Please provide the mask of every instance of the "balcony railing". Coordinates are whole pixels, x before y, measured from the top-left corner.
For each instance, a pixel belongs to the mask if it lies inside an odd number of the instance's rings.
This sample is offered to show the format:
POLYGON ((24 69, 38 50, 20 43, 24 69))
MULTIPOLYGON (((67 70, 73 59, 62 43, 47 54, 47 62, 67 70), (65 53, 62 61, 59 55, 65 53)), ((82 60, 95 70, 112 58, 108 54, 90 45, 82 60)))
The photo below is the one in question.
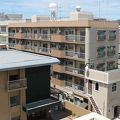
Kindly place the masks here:
POLYGON ((85 36, 79 35, 66 35, 66 40, 69 42, 85 42, 85 36))
POLYGON ((42 53, 46 53, 50 54, 50 48, 40 47, 39 48, 39 52, 42 53))
POLYGON ((24 49, 29 50, 31 50, 31 46, 29 45, 24 45, 24 49))
POLYGON ((17 45, 14 43, 9 43, 9 47, 15 47, 17 45))
POLYGON ((39 34, 38 37, 38 39, 49 40, 51 39, 51 35, 49 34, 39 34))
POLYGON ((9 37, 10 36, 14 37, 15 35, 15 33, 9 33, 9 37))
POLYGON ((31 39, 35 38, 35 34, 33 33, 24 33, 24 37, 26 38, 30 38, 31 39))
POLYGON ((8 81, 8 85, 7 89, 10 90, 12 90, 22 88, 26 88, 27 86, 27 80, 26 79, 22 79, 20 80, 8 81))
POLYGON ((65 68, 66 72, 71 72, 69 73, 80 75, 84 75, 84 70, 82 69, 72 67, 68 66, 65 67, 66 69, 65 68))
POLYGON ((66 81, 65 82, 66 87, 71 89, 81 91, 85 91, 84 86, 70 82, 66 81))
POLYGON ((82 53, 70 51, 66 51, 66 55, 67 57, 78 58, 85 59, 85 53, 82 53))

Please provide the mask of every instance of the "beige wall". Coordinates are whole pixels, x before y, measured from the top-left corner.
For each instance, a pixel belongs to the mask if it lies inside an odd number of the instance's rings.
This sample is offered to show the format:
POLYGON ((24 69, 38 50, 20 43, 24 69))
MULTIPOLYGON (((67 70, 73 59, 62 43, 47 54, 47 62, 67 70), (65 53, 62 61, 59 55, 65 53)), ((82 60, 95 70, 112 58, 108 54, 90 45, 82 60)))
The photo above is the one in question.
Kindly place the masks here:
POLYGON ((11 120, 11 117, 17 117, 19 115, 21 116, 21 120, 26 120, 26 114, 27 113, 23 112, 22 107, 25 103, 26 99, 25 101, 26 95, 26 91, 25 89, 19 90, 20 89, 16 90, 13 90, 8 92, 7 87, 7 83, 9 79, 9 75, 20 74, 20 78, 22 79, 25 78, 25 73, 24 69, 20 69, 22 70, 18 70, 10 71, 0 72, 0 86, 1 84, 0 91, 0 97, 1 95, 0 102, 0 120, 11 120), (16 95, 20 95, 20 106, 12 107, 11 109, 10 104, 10 96, 14 96, 16 95))

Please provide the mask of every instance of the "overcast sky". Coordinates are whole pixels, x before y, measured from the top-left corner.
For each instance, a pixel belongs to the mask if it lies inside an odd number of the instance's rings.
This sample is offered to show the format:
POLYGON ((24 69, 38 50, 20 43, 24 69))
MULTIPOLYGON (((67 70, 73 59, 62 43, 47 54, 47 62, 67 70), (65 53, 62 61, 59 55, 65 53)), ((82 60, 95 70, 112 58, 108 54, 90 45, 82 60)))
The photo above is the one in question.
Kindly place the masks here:
MULTIPOLYGON (((0 0, 0 12, 9 13, 19 14, 23 14, 24 16, 24 18, 29 18, 33 15, 50 15, 49 6, 50 3, 52 2, 56 2, 58 5, 58 9, 57 16, 68 17, 70 13, 70 11, 75 11, 75 7, 76 5, 80 5, 82 9, 80 10, 82 11, 86 11, 93 12, 94 16, 97 17, 99 16, 99 11, 98 2, 99 0, 0 0)), ((100 0, 100 15, 101 17, 113 20, 118 19, 120 18, 120 0, 100 0)))

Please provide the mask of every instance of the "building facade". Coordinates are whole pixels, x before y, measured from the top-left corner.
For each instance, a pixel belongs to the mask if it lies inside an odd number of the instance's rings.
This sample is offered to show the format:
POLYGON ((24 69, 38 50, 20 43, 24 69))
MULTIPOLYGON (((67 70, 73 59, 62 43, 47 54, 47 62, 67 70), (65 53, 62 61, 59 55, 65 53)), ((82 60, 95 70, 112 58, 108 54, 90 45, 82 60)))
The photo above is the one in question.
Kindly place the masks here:
POLYGON ((46 106, 45 100, 48 104, 50 103, 53 107, 58 104, 59 104, 59 102, 51 98, 50 97, 50 65, 55 63, 55 64, 59 62, 57 59, 43 56, 36 55, 24 52, 22 52, 14 50, 7 50, 2 44, 2 48, 0 45, 0 60, 0 84, 1 82, 0 89, 0 97, 1 95, 0 104, 0 119, 3 120, 37 120, 42 117, 43 113, 45 114, 48 112, 45 112, 51 108, 50 104, 46 106))
MULTIPOLYGON (((41 54, 58 58, 60 60, 60 64, 51 66, 53 71, 51 78, 51 87, 56 88, 56 90, 60 91, 59 98, 60 100, 64 101, 64 99, 69 101, 81 107, 90 111, 94 111, 107 117, 111 118, 111 119, 115 117, 114 113, 113 108, 108 109, 105 103, 106 100, 110 102, 112 98, 108 100, 108 94, 113 97, 117 99, 118 98, 117 102, 118 107, 120 105, 119 100, 119 95, 111 93, 113 92, 110 90, 115 88, 116 84, 112 84, 107 87, 103 84, 95 82, 90 81, 85 78, 85 66, 90 64, 90 68, 101 71, 109 71, 113 69, 117 69, 118 65, 118 22, 93 20, 77 20, 72 20, 51 21, 35 23, 19 24, 9 24, 9 47, 14 49, 41 54), (104 91, 110 91, 109 93, 104 91), (103 92, 105 94, 103 97, 103 92)), ((119 93, 119 88, 118 91, 119 93)))

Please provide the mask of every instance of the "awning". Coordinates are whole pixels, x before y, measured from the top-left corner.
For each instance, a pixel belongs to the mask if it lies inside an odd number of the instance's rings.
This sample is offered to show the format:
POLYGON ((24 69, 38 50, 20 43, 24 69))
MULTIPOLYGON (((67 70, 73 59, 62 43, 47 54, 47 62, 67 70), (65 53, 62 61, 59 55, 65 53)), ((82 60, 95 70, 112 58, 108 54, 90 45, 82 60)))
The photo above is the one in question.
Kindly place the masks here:
POLYGON ((33 112, 37 112, 43 110, 53 107, 57 105, 60 105, 61 103, 62 102, 52 98, 47 98, 49 99, 46 99, 35 102, 27 104, 24 106, 23 105, 23 109, 26 113, 27 111, 27 114, 29 114, 33 112))

